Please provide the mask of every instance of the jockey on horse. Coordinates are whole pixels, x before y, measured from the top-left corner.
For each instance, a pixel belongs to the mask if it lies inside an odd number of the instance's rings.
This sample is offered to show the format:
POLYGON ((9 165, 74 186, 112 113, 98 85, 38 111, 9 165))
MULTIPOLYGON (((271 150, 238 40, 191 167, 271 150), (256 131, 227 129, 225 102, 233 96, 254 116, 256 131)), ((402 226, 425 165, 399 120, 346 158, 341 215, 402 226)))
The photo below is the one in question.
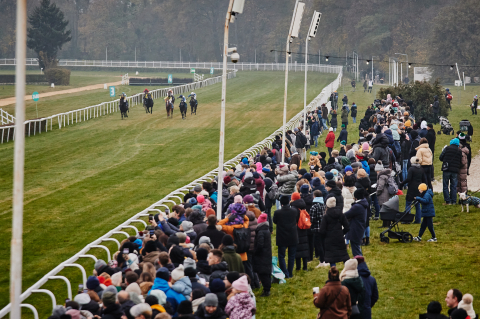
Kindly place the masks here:
POLYGON ((196 98, 196 94, 193 92, 187 97, 190 97, 191 115, 194 114, 196 115, 197 105, 198 107, 198 102, 196 98))
POLYGON ((128 110, 129 112, 129 107, 127 97, 125 93, 122 93, 121 98, 120 96, 119 106, 121 113, 122 121, 124 117, 128 117, 127 112, 128 110))
POLYGON ((180 98, 180 102, 179 107, 182 115, 182 119, 185 119, 186 117, 187 107, 186 98, 182 95, 180 95, 179 98, 180 98))
POLYGON ((146 113, 153 113, 153 108, 154 102, 151 94, 148 89, 145 89, 144 92, 143 104, 146 111, 146 113))
POLYGON ((172 97, 167 96, 166 98, 165 96, 165 102, 167 114, 167 118, 169 117, 173 118, 173 108, 172 97))

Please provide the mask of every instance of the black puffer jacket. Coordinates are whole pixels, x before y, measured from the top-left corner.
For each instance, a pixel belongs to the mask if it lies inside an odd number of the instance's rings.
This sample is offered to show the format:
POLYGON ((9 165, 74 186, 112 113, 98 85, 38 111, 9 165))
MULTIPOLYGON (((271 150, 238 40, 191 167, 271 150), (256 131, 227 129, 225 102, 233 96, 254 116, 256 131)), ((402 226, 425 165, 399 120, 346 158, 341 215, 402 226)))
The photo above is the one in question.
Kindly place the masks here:
MULTIPOLYGON (((296 250, 295 258, 307 258, 309 255, 308 233, 308 229, 300 229, 297 225, 298 242, 298 244, 296 250)), ((299 199, 292 202, 291 203, 291 207, 295 208, 298 210, 297 217, 297 223, 298 225, 298 221, 300 214, 300 210, 306 210, 306 205, 304 200, 303 199, 299 199)))
POLYGON ((302 192, 301 197, 304 201, 306 206, 306 210, 309 214, 310 212, 310 210, 313 204, 313 200, 314 198, 312 193, 304 194, 302 192))
MULTIPOLYGON (((370 174, 369 176, 371 184, 372 185, 377 183, 377 172, 375 170, 375 164, 371 164, 369 165, 370 169, 370 174)), ((374 190, 376 189, 372 189, 372 192, 376 191, 374 190)))
POLYGON ((336 206, 337 208, 341 208, 343 210, 344 203, 343 200, 342 192, 339 188, 335 187, 336 188, 333 188, 329 191, 327 197, 326 195, 325 204, 328 199, 328 198, 333 197, 336 199, 336 206))
POLYGON ((332 208, 328 208, 322 220, 320 227, 320 234, 324 240, 325 254, 325 262, 332 263, 344 262, 349 259, 349 256, 346 248, 344 236, 349 230, 349 224, 341 208, 337 207, 332 208))
POLYGON ((413 164, 408 170, 407 178, 403 182, 399 184, 399 190, 408 182, 408 189, 406 197, 406 201, 413 201, 416 196, 421 196, 418 190, 418 186, 422 183, 426 183, 426 180, 423 168, 418 164, 413 164))
POLYGON ((270 274, 272 269, 272 254, 271 235, 269 230, 269 226, 268 222, 259 223, 255 231, 255 238, 253 256, 253 268, 256 273, 261 274, 270 274))
POLYGON ((439 160, 445 163, 448 163, 448 168, 446 171, 454 173, 458 173, 462 164, 462 152, 459 148, 458 146, 451 145, 446 147, 445 147, 440 156, 439 160))

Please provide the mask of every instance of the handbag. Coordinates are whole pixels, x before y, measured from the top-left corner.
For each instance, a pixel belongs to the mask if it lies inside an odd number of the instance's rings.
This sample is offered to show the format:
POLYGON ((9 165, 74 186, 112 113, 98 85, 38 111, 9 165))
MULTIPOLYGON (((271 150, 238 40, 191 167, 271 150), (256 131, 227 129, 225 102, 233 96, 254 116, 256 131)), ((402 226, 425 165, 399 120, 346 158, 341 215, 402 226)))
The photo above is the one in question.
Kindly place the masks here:
POLYGON ((358 306, 358 302, 357 300, 357 304, 353 305, 352 307, 352 311, 351 316, 355 315, 359 315, 360 313, 358 306))
POLYGON ((449 168, 448 162, 443 162, 442 165, 441 170, 443 171, 447 171, 449 168))
POLYGON ((322 314, 320 311, 317 317, 317 319, 320 319, 325 312, 330 309, 330 308, 336 300, 340 294, 343 288, 343 287, 342 285, 339 291, 335 297, 332 301, 328 306, 327 308, 326 306, 326 311, 322 314))

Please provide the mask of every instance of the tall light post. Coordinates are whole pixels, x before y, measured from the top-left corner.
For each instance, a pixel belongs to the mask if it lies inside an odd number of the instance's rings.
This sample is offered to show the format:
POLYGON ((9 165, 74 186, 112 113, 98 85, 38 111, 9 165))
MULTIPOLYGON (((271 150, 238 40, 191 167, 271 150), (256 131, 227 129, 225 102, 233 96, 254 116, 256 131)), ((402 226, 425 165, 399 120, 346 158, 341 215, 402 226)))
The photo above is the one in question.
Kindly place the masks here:
POLYGON ((226 86, 227 76, 227 61, 228 53, 232 52, 231 59, 234 63, 238 62, 239 56, 235 48, 228 49, 229 31, 229 22, 233 23, 235 19, 235 15, 243 13, 243 9, 245 0, 230 0, 226 17, 224 29, 224 39, 223 62, 222 85, 221 115, 220 137, 219 148, 219 162, 217 182, 217 219, 220 220, 222 216, 222 201, 224 161, 224 145, 225 123, 226 86))
POLYGON ((304 118, 303 133, 306 134, 306 115, 307 95, 307 82, 308 60, 308 44, 310 40, 310 39, 315 37, 318 29, 321 17, 321 13, 316 11, 314 11, 313 17, 311 23, 305 42, 305 72, 304 95, 304 118))
POLYGON ((22 269, 23 263, 23 211, 24 189, 24 170, 25 148, 25 103, 24 99, 25 93, 26 69, 27 15, 27 0, 17 0, 16 25, 16 72, 15 95, 16 97, 15 118, 14 171, 13 201, 12 232, 10 264, 10 301, 11 305, 10 318, 21 318, 22 269))
MULTIPOLYGON (((406 56, 406 60, 407 66, 406 70, 407 72, 407 79, 408 77, 408 54, 396 53, 394 54, 398 55, 402 55, 406 56)), ((403 77, 403 67, 402 69, 402 77, 403 77)), ((402 82, 403 82, 403 78, 402 78, 402 82)))
POLYGON ((293 38, 297 38, 298 36, 302 18, 305 6, 305 3, 298 0, 296 2, 289 32, 287 39, 286 48, 286 54, 285 77, 284 105, 283 120, 283 125, 282 148, 282 163, 285 163, 285 133, 286 125, 287 103, 288 79, 289 64, 288 66, 290 49, 290 44, 293 40, 293 38))
POLYGON ((372 56, 372 78, 371 78, 373 82, 374 80, 374 73, 373 62, 375 57, 379 58, 379 56, 372 56))

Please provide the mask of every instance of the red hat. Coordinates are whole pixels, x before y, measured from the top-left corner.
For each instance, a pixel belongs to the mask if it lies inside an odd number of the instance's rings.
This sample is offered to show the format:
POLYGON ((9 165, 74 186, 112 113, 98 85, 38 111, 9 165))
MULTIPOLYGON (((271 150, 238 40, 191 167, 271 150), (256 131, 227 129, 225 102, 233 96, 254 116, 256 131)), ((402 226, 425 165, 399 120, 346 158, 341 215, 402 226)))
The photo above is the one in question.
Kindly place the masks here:
POLYGON ((300 193, 296 192, 294 192, 291 197, 292 202, 293 201, 298 200, 301 198, 300 193))
POLYGON ((263 214, 260 214, 257 220, 258 223, 262 223, 267 221, 268 217, 266 213, 261 213, 263 214))
POLYGON ((211 209, 213 208, 208 208, 210 209, 207 209, 206 213, 206 217, 209 217, 211 215, 215 216, 216 215, 215 210, 211 209))
POLYGON ((143 91, 145 92, 148 92, 149 90, 147 88, 143 91))

